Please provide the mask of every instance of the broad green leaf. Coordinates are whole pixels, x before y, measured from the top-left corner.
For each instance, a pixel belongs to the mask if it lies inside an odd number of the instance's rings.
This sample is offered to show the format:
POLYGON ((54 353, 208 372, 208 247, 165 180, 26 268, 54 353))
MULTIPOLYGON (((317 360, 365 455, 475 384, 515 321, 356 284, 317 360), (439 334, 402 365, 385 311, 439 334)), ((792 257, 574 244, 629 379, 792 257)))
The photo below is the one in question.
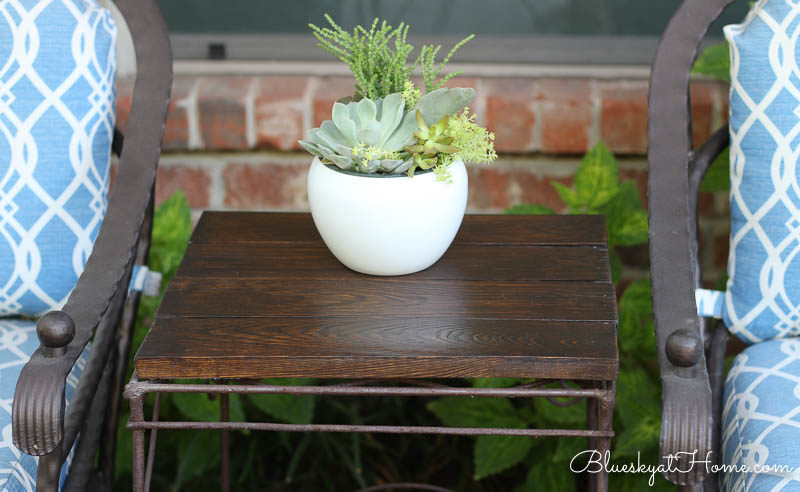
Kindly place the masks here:
MULTIPOLYGON (((187 419, 194 421, 219 421, 220 417, 220 397, 219 395, 213 400, 205 394, 197 393, 174 393, 169 396, 171 401, 187 419)), ((244 421, 244 413, 239 395, 231 394, 229 397, 229 413, 231 421, 244 421)))
POLYGON ((180 490, 181 486, 189 480, 202 474, 208 470, 217 466, 220 459, 220 443, 218 431, 183 431, 179 434, 178 463, 173 490, 180 490))
POLYGON ((654 360, 656 356, 656 344, 653 321, 651 286, 649 278, 635 280, 624 291, 619 302, 619 345, 621 354, 627 356, 634 356, 640 359, 654 360))
POLYGON ((730 188, 730 150, 729 147, 722 151, 709 167, 700 185, 700 191, 707 192, 727 192, 730 188))
MULTIPOLYGON (((252 394, 247 396, 254 405, 272 417, 293 424, 310 424, 313 420, 315 397, 311 395, 294 395, 286 394, 260 395, 252 394)), ((300 386, 313 384, 313 380, 302 378, 263 379, 264 383, 273 385, 300 386)))
POLYGON ((447 397, 431 402, 427 406, 428 410, 432 412, 445 424, 452 427, 499 427, 522 428, 525 424, 514 409, 509 399, 503 398, 480 398, 458 397, 447 397))
POLYGON ((588 212, 594 212, 617 194, 619 190, 618 179, 618 169, 615 157, 601 141, 588 151, 575 175, 574 188, 580 206, 588 212))
POLYGON ((629 180, 620 185, 618 192, 606 203, 599 208, 599 212, 605 215, 607 224, 609 246, 617 245, 629 246, 646 243, 648 239, 648 231, 647 212, 642 208, 640 196, 634 183, 629 180))
POLYGON ((521 204, 508 208, 505 212, 506 214, 515 215, 528 215, 532 214, 543 215, 550 215, 555 214, 555 211, 545 206, 536 204, 521 204))
POLYGON ((476 378, 471 380, 472 386, 476 388, 503 388, 512 387, 520 384, 522 380, 515 378, 476 378))
MULTIPOLYGON (((586 401, 584 399, 573 405, 565 407, 555 405, 545 398, 533 398, 536 415, 541 419, 537 421, 539 427, 543 427, 550 423, 567 426, 586 423, 586 401)), ((556 398, 554 400, 560 402, 566 402, 570 399, 556 398)))
POLYGON ((577 486, 576 479, 577 475, 570 470, 569 463, 561 463, 555 464, 546 459, 539 459, 531 468, 527 474, 525 484, 522 490, 526 492, 555 491, 570 491, 577 490, 577 486))
POLYGON ((622 457, 627 456, 634 457, 641 451, 650 449, 657 446, 660 438, 660 415, 655 414, 641 417, 634 426, 626 426, 614 439, 613 451, 615 456, 622 457))
POLYGON ((569 438, 563 437, 558 439, 556 450, 552 457, 552 462, 560 464, 566 463, 568 464, 580 453, 587 450, 587 438, 569 438))
POLYGON ((566 205, 572 209, 580 209, 583 204, 579 199, 577 193, 573 189, 566 186, 561 183, 555 181, 550 183, 557 191, 561 199, 566 205))
POLYGON ((183 193, 179 190, 155 209, 152 237, 148 263, 150 268, 163 274, 162 289, 166 287, 167 282, 174 274, 185 252, 192 229, 190 209, 183 193))
POLYGON ((617 284, 621 278, 623 265, 619 257, 613 249, 609 249, 609 259, 612 277, 612 281, 617 284))
POLYGON ((615 406, 625 428, 635 428, 642 420, 656 418, 660 425, 661 404, 660 395, 660 385, 641 368, 630 367, 625 370, 620 371, 616 388, 616 402, 615 406))
POLYGON ((730 57, 728 44, 724 42, 716 44, 712 45, 704 49, 696 60, 692 68, 692 73, 706 75, 722 81, 730 82, 730 57))
POLYGON ((522 436, 481 435, 477 437, 474 450, 475 472, 475 480, 480 480, 488 476, 507 469, 523 460, 531 449, 534 438, 522 436))

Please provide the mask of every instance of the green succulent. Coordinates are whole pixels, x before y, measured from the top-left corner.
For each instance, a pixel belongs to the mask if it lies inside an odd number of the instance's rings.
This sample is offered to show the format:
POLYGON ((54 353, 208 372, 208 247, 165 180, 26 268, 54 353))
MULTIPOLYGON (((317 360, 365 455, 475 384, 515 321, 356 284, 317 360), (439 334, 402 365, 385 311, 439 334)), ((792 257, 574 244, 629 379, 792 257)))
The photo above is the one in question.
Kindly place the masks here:
MULTIPOLYGON (((336 102, 332 110, 332 120, 325 120, 320 127, 309 131, 310 140, 298 141, 303 148, 326 163, 335 165, 341 169, 371 174, 376 173, 388 173, 397 174, 409 171, 409 175, 413 175, 412 166, 430 169, 431 157, 415 156, 405 148, 417 143, 415 132, 420 129, 417 121, 437 121, 466 107, 475 96, 474 90, 462 88, 441 88, 422 96, 413 111, 405 111, 405 100, 399 92, 374 101, 367 98, 345 104, 336 102)), ((440 138, 435 144, 445 145, 440 138)), ((425 125, 425 132, 432 131, 425 125)))
POLYGON ((435 124, 429 127, 418 109, 416 112, 416 120, 418 127, 418 131, 413 133, 417 140, 416 144, 406 147, 405 151, 412 155, 412 165, 409 171, 409 175, 413 176, 415 168, 429 169, 437 164, 437 153, 451 154, 460 151, 460 148, 453 145, 453 136, 446 136, 446 131, 448 127, 450 116, 449 114, 445 115, 435 124))

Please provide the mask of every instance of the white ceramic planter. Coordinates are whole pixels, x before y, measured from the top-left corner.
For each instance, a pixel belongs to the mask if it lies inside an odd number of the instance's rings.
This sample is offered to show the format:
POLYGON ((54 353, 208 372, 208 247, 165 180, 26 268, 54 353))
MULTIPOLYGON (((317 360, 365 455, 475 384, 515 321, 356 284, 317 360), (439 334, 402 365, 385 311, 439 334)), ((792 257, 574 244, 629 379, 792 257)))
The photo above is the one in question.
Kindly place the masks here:
POLYGON ((308 176, 308 196, 311 212, 316 226, 325 243, 337 259, 352 270, 371 275, 402 275, 424 270, 433 264, 444 254, 458 231, 466 208, 468 183, 467 173, 462 160, 450 164, 452 183, 437 181, 434 173, 417 174, 412 179, 405 175, 359 175, 341 172, 330 168, 315 158, 311 165, 308 176))

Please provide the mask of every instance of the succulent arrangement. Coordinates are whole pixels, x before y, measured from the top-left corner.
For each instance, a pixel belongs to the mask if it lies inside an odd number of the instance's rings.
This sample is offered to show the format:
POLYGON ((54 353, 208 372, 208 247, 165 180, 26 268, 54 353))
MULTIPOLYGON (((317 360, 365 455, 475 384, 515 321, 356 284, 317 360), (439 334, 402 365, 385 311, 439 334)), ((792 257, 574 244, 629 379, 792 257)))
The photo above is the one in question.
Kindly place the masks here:
POLYGON ((408 64, 408 58, 414 47, 406 42, 408 26, 403 24, 395 29, 376 18, 369 30, 357 25, 352 34, 344 30, 326 15, 331 28, 310 27, 320 42, 319 46, 348 64, 356 80, 354 94, 334 103, 330 119, 308 132, 308 140, 300 140, 298 144, 325 163, 346 171, 368 174, 407 174, 412 177, 417 169, 434 170, 439 178, 446 181, 449 177, 447 166, 457 159, 478 163, 490 163, 497 157, 493 145, 494 135, 478 125, 467 107, 474 100, 475 92, 470 88, 443 88, 443 84, 459 72, 438 77, 455 51, 474 36, 470 36, 455 45, 437 67, 435 58, 442 46, 424 45, 414 63, 408 64), (425 94, 410 79, 417 65, 421 68, 425 94))

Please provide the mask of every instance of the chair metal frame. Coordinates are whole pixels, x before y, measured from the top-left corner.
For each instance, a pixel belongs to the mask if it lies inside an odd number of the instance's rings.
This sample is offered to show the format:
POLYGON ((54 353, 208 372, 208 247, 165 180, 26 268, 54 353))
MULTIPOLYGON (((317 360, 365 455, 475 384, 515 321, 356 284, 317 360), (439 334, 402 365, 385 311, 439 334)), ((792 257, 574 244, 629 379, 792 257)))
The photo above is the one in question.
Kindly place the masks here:
POLYGON ((701 148, 695 150, 692 145, 689 79, 699 46, 710 25, 733 0, 685 0, 670 21, 661 39, 652 67, 650 84, 648 130, 648 160, 649 226, 651 269, 655 326, 662 386, 662 422, 660 442, 660 464, 666 466, 670 456, 674 458, 672 469, 664 473, 665 477, 685 491, 718 490, 717 477, 704 466, 690 466, 690 459, 719 461, 719 443, 724 360, 729 334, 725 326, 697 316, 694 289, 702 286, 702 271, 698 254, 697 197, 701 181, 711 163, 729 145, 728 125, 716 131, 701 148))
MULTIPOLYGON (((152 221, 154 184, 172 83, 172 54, 165 24, 153 0, 118 0, 116 4, 126 20, 134 42, 137 64, 137 72, 131 109, 116 176, 106 215, 83 273, 64 307, 41 318, 37 325, 37 333, 42 343, 22 370, 15 392, 12 411, 13 442, 23 452, 40 457, 36 483, 36 491, 58 491, 61 467, 79 435, 65 491, 109 490, 113 488, 117 419, 139 294, 127 289, 134 264, 146 264, 152 221), (69 407, 65 409, 65 379, 91 338, 93 348, 69 407), (99 447, 100 470, 93 469, 99 447)), ((116 138, 115 148, 119 149, 120 140, 116 138)))

